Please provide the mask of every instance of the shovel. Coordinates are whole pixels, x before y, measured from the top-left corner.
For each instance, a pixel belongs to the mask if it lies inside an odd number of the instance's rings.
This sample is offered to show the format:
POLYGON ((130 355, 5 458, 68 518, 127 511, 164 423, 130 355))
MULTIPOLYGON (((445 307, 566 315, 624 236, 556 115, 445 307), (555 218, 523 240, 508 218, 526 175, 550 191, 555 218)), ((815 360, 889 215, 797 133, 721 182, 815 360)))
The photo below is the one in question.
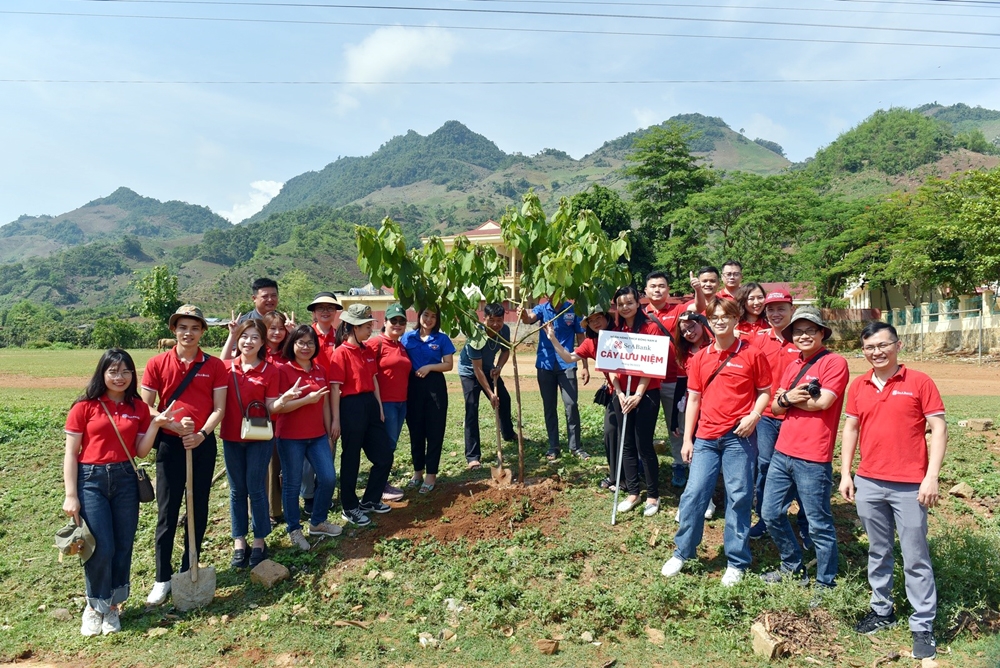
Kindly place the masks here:
POLYGON ((197 544, 193 511, 193 470, 192 451, 185 448, 186 464, 186 506, 189 568, 187 572, 174 574, 171 578, 171 590, 174 606, 181 611, 185 611, 206 606, 213 601, 216 585, 216 573, 214 567, 207 567, 199 572, 197 544))
POLYGON ((498 466, 491 468, 491 478, 499 485, 510 485, 512 481, 512 470, 504 468, 503 459, 501 435, 501 427, 499 413, 499 408, 494 408, 495 419, 497 447, 498 466))

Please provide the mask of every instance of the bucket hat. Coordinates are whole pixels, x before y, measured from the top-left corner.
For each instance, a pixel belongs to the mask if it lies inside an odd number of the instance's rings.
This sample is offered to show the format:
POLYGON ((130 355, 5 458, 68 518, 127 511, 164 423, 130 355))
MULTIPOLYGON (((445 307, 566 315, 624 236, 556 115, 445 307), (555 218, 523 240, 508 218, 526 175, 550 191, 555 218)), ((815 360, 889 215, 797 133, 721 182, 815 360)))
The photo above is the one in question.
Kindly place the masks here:
POLYGON ((191 304, 186 304, 181 306, 171 315, 168 323, 170 328, 173 328, 178 320, 183 317, 196 319, 201 322, 203 329, 208 329, 208 324, 202 313, 201 309, 191 304))
POLYGON ((55 537, 55 545, 63 555, 70 555, 79 554, 81 562, 86 562, 93 554, 96 547, 96 540, 81 515, 79 525, 71 521, 56 532, 55 537))
POLYGON ((832 336, 833 332, 831 328, 826 325, 818 308, 811 306, 802 306, 795 310, 789 323, 782 331, 782 335, 786 341, 792 341, 792 329, 796 321, 801 320, 805 320, 814 324, 824 330, 823 342, 827 340, 832 336))
POLYGON ((364 304, 352 304, 341 316, 341 321, 354 325, 362 325, 374 321, 372 314, 372 309, 368 306, 364 304))

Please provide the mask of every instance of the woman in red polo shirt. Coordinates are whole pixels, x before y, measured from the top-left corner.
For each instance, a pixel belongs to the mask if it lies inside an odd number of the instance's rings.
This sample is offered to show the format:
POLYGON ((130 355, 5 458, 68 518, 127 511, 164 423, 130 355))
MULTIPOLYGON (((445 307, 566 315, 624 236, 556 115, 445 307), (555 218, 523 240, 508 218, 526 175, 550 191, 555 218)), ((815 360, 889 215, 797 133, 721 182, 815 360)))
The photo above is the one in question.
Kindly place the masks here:
MULTIPOLYGON (((606 329, 613 329, 612 321, 605 309, 599 306, 593 306, 582 324, 584 329, 584 341, 571 352, 567 351, 558 340, 553 322, 545 324, 545 332, 556 353, 567 363, 578 363, 583 360, 596 360, 599 332, 606 329)), ((614 491, 614 478, 617 464, 618 432, 618 418, 613 406, 613 391, 610 378, 605 372, 605 384, 599 389, 593 401, 605 407, 604 426, 604 440, 605 452, 609 467, 609 474, 598 485, 603 489, 614 491)))
POLYGON ((295 328, 294 322, 290 323, 283 313, 275 311, 264 315, 261 319, 266 329, 267 335, 264 350, 267 361, 277 365, 284 364, 283 349, 290 330, 295 328))
POLYGON ((754 336, 760 331, 769 327, 764 311, 765 291, 759 283, 751 282, 741 286, 737 299, 743 313, 736 329, 739 335, 754 336))
POLYGON ((310 543, 303 537, 298 498, 304 460, 309 461, 316 475, 316 490, 310 520, 310 535, 338 536, 342 531, 341 527, 327 521, 336 482, 336 474, 333 457, 333 448, 336 438, 331 436, 332 418, 328 396, 330 391, 328 375, 316 358, 319 353, 319 339, 311 326, 303 325, 298 327, 289 335, 284 352, 287 363, 280 367, 282 391, 294 389, 303 393, 300 398, 289 401, 277 421, 276 433, 283 474, 282 505, 288 533, 292 543, 304 551, 310 549, 310 543))
MULTIPOLYGON (((614 405, 620 425, 626 415, 624 446, 622 457, 626 488, 630 494, 618 504, 618 512, 628 512, 638 505, 640 498, 639 460, 641 459, 647 490, 644 515, 648 517, 655 515, 659 509, 659 471, 658 458, 653 445, 653 437, 660 407, 659 390, 662 380, 657 378, 630 376, 626 374, 611 374, 614 396, 614 405)), ((617 289, 614 297, 617 313, 616 330, 654 336, 662 336, 664 331, 641 310, 639 292, 631 285, 617 289)))
POLYGON ((143 458, 150 452, 157 437, 159 428, 173 423, 174 411, 167 409, 151 420, 149 406, 142 401, 138 391, 136 366, 127 351, 115 348, 104 352, 83 394, 70 409, 65 425, 66 443, 63 466, 65 491, 64 512, 75 519, 84 518, 96 541, 95 551, 84 564, 87 603, 80 632, 85 636, 114 633, 120 630, 119 609, 129 595, 132 554, 139 515, 139 500, 136 474, 128 456, 143 458))
POLYGON ((338 343, 331 362, 332 439, 342 435, 341 474, 341 493, 342 517, 346 521, 359 526, 370 525, 369 513, 387 513, 391 508, 381 498, 392 467, 393 453, 391 442, 385 427, 385 420, 380 399, 375 352, 364 345, 372 333, 374 319, 371 314, 371 308, 363 304, 352 304, 342 315, 337 335, 338 343), (362 449, 372 465, 363 499, 359 502, 356 491, 362 449))
MULTIPOLYGON (((412 366, 411 360, 400 340, 406 329, 407 322, 405 310, 397 303, 389 306, 385 312, 385 325, 382 334, 370 337, 365 345, 374 351, 378 372, 377 376, 386 429, 395 453, 406 415, 407 403, 408 381, 412 366)), ((403 491, 391 485, 387 481, 382 497, 382 501, 397 501, 403 499, 403 491)))
POLYGON ((764 353, 744 339, 738 338, 735 329, 740 316, 740 308, 735 301, 715 298, 707 307, 708 321, 716 337, 715 344, 702 348, 692 359, 689 366, 688 397, 682 455, 690 464, 689 480, 680 499, 680 526, 675 537, 676 550, 660 571, 669 578, 680 572, 686 560, 694 558, 705 528, 701 517, 709 505, 720 471, 723 475, 726 491, 726 521, 723 544, 729 565, 721 580, 722 586, 732 586, 741 580, 752 559, 749 547, 750 514, 753 494, 753 476, 757 453, 755 428, 770 398, 771 370, 764 353))
POLYGON ((237 326, 232 335, 239 354, 236 358, 225 361, 226 368, 230 371, 231 383, 227 396, 227 405, 220 431, 223 440, 224 458, 230 489, 231 534, 234 540, 234 551, 231 565, 235 568, 254 567, 267 558, 265 538, 270 532, 269 512, 266 485, 267 470, 274 446, 273 439, 245 441, 240 438, 243 416, 258 416, 263 412, 258 404, 263 404, 268 414, 280 413, 291 400, 299 398, 300 391, 294 386, 279 398, 280 376, 278 368, 264 358, 266 331, 262 320, 250 319, 237 326), (249 528, 248 501, 252 511, 254 538, 252 550, 248 553, 246 537, 249 528))

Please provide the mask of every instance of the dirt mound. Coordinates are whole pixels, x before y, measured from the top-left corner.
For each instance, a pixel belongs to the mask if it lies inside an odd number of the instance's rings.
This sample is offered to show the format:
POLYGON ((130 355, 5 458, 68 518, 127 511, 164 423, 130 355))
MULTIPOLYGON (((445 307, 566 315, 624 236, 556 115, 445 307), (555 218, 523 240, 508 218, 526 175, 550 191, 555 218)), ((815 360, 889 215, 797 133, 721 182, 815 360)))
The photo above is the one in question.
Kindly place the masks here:
POLYGON ((426 496, 412 495, 398 503, 392 503, 393 510, 386 514, 372 516, 376 527, 347 532, 348 540, 342 542, 341 555, 346 560, 366 558, 372 554, 372 546, 379 540, 394 538, 422 541, 452 542, 461 538, 473 542, 485 540, 510 538, 516 531, 528 527, 537 527, 545 536, 554 533, 569 509, 556 503, 556 494, 563 488, 557 478, 527 479, 525 486, 497 487, 490 481, 473 481, 440 485, 426 496))
POLYGON ((817 608, 804 615, 799 615, 786 611, 770 611, 762 613, 755 621, 761 623, 769 633, 785 641, 787 650, 794 656, 810 656, 814 658, 825 658, 835 662, 844 651, 843 647, 837 644, 837 620, 823 609, 817 608))

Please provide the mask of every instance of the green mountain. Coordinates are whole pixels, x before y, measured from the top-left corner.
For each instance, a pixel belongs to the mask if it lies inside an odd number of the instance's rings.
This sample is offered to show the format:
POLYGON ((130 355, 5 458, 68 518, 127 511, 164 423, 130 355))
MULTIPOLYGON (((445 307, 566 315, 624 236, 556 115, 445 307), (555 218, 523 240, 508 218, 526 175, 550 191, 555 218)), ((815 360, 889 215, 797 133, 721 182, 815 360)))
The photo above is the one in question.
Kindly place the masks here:
POLYGON ((940 105, 936 102, 926 104, 916 108, 915 111, 949 124, 956 134, 969 133, 978 130, 982 133, 987 141, 994 146, 1000 145, 1000 111, 993 110, 980 107, 970 107, 966 104, 960 103, 949 106, 940 105))
POLYGON ((230 228, 230 223, 206 207, 175 201, 163 202, 142 196, 123 186, 107 197, 94 200, 75 210, 58 216, 22 216, 17 220, 0 228, 0 263, 35 257, 44 257, 61 250, 99 240, 119 239, 126 235, 134 235, 143 239, 170 240, 185 240, 190 243, 196 242, 206 230, 230 228))

